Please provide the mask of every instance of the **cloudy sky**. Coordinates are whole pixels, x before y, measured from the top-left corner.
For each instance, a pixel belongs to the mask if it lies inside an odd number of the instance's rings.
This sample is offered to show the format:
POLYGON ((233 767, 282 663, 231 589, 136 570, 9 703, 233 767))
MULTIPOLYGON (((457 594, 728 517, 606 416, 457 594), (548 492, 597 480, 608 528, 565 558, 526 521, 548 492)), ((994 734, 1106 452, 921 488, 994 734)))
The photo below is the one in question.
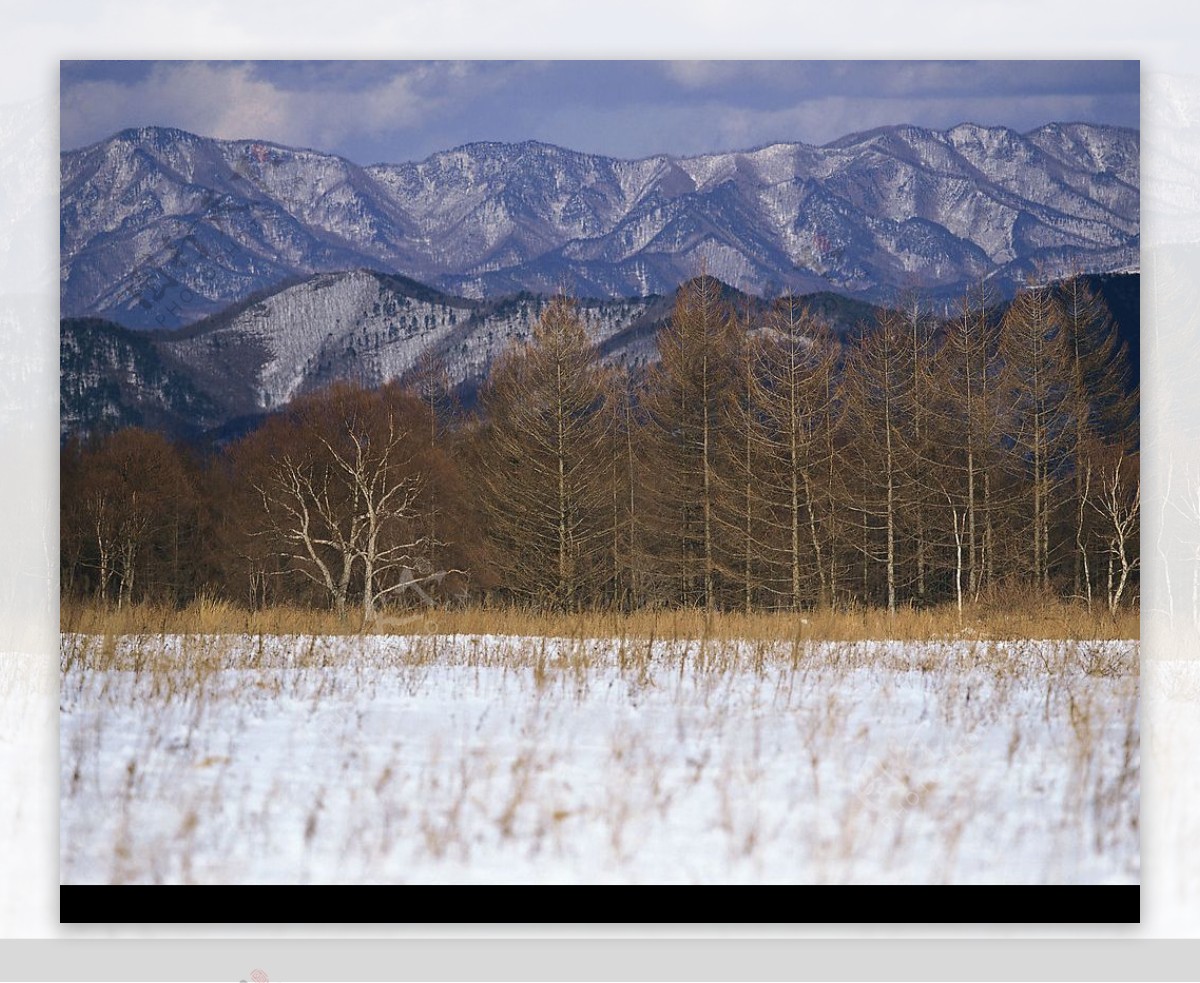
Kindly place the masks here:
POLYGON ((186 62, 72 61, 61 66, 61 148, 83 147, 128 126, 168 125, 219 138, 255 138, 338 153, 360 163, 411 160, 472 141, 536 139, 576 149, 622 157, 744 149, 780 140, 822 144, 850 132, 903 121, 942 129, 963 121, 1005 125, 1024 131, 1050 121, 1090 121, 1138 127, 1139 69, 1137 61, 832 62, 711 61, 411 62, 186 62))

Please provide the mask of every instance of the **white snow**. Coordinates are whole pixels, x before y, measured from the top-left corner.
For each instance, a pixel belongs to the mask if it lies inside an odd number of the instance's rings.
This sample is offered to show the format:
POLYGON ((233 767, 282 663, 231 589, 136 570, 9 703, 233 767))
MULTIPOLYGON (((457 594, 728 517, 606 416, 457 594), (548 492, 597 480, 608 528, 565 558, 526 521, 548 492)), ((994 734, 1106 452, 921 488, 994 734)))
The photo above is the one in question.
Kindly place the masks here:
POLYGON ((1139 775, 1137 642, 719 643, 580 641, 517 637, 433 635, 348 637, 129 636, 114 643, 64 635, 61 730, 61 878, 64 883, 123 882, 900 882, 1137 883, 1139 775))

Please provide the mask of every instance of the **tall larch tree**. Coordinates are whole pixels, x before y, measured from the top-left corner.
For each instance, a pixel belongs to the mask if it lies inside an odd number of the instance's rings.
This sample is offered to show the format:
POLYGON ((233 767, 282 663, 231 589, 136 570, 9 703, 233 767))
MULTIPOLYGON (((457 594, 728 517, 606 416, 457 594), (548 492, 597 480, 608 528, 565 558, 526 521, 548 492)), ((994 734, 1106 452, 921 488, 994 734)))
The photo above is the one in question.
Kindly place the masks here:
POLYGON ((732 315, 722 297, 720 282, 704 274, 680 287, 672 316, 657 338, 660 360, 649 373, 643 398, 647 458, 654 470, 651 514, 657 557, 666 588, 664 599, 687 606, 712 608, 718 605, 718 497, 722 491, 716 475, 727 431, 727 406, 738 385, 737 333, 732 315))
POLYGON ((528 343, 509 349, 496 365, 480 400, 484 419, 471 469, 484 513, 484 523, 502 589, 523 601, 569 611, 590 603, 609 574, 605 567, 611 556, 613 512, 611 454, 607 445, 613 413, 607 403, 608 383, 572 300, 558 296, 545 307, 528 343))
POLYGON ((1004 400, 1011 411, 1005 434, 1011 445, 1010 462, 1019 500, 1025 500, 1012 517, 1018 525, 1027 517, 1025 537, 1029 547, 1029 566, 1034 584, 1047 591, 1052 585, 1052 568, 1058 557, 1059 537, 1051 535, 1064 503, 1064 486, 1070 479, 1070 457, 1074 436, 1071 424, 1072 366, 1061 304, 1053 289, 1035 284, 1019 292, 1004 315, 1001 327, 1000 358, 1003 370, 1001 384, 1004 400))
POLYGON ((831 504, 822 501, 820 491, 828 464, 828 432, 833 423, 832 381, 836 368, 836 349, 827 327, 810 315, 798 299, 789 295, 778 300, 766 317, 762 337, 755 349, 754 372, 751 380, 752 434, 762 461, 754 488, 761 504, 766 530, 762 538, 764 551, 776 573, 772 588, 792 611, 817 600, 828 602, 833 598, 826 557, 833 519, 831 504))
POLYGON ((864 329, 848 350, 844 367, 845 429, 844 452, 850 473, 860 477, 855 507, 862 514, 863 526, 864 591, 869 591, 868 574, 872 565, 882 566, 884 595, 889 613, 896 613, 901 589, 902 539, 912 479, 912 390, 911 341, 904 317, 893 310, 880 311, 875 325, 864 329), (871 533, 877 529, 881 542, 871 533))
POLYGON ((975 289, 966 291, 959 300, 957 310, 944 326, 944 337, 936 353, 932 370, 934 385, 926 418, 929 442, 937 449, 936 470, 929 472, 951 513, 951 530, 955 535, 956 564, 960 551, 967 594, 975 600, 989 580, 988 571, 994 568, 992 545, 994 537, 993 492, 999 485, 1003 415, 999 387, 999 318, 994 314, 995 302, 985 285, 981 284, 975 289), (955 517, 961 516, 961 529, 955 517))
POLYGON ((907 341, 907 359, 910 375, 905 412, 909 422, 905 432, 908 463, 906 496, 912 531, 917 601, 923 605, 928 599, 933 527, 932 510, 941 505, 932 475, 941 457, 940 450, 931 434, 930 407, 935 391, 934 369, 935 339, 933 318, 916 291, 911 289, 903 295, 897 307, 907 341))

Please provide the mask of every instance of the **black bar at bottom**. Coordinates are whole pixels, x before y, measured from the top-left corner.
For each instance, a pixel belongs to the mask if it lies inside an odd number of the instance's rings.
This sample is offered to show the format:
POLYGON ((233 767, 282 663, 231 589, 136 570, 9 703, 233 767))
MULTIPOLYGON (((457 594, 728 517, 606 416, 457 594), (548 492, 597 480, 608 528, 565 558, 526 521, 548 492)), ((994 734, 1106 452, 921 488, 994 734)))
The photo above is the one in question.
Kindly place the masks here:
POLYGON ((1140 889, 1139 885, 1057 886, 858 886, 820 885, 782 886, 429 886, 211 885, 160 886, 60 885, 60 921, 64 923, 257 923, 433 923, 520 924, 565 923, 586 891, 603 898, 601 910, 612 913, 606 924, 655 923, 818 924, 1124 924, 1140 922, 1140 889))

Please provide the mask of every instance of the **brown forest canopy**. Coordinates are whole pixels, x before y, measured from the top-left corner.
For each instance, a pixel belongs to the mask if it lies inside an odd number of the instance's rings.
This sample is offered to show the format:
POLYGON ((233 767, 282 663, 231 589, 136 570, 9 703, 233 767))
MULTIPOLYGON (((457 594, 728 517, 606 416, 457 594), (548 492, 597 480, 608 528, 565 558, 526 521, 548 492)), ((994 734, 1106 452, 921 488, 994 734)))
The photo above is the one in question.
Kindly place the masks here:
POLYGON ((471 414, 457 407, 442 367, 425 363, 408 389, 394 383, 372 391, 341 382, 297 400, 240 440, 204 455, 134 427, 63 447, 61 588, 67 594, 119 605, 147 599, 184 603, 204 593, 253 607, 284 603, 328 607, 370 621, 380 609, 479 597, 555 610, 681 606, 753 610, 798 610, 818 605, 963 603, 1005 587, 1023 586, 1116 609, 1138 595, 1138 412, 1128 355, 1102 296, 1083 278, 1025 289, 1001 314, 982 291, 935 315, 915 292, 851 335, 836 333, 795 297, 757 305, 733 305, 716 280, 703 276, 684 286, 657 341, 659 360, 640 375, 603 364, 571 299, 548 303, 532 337, 497 360, 471 414))

